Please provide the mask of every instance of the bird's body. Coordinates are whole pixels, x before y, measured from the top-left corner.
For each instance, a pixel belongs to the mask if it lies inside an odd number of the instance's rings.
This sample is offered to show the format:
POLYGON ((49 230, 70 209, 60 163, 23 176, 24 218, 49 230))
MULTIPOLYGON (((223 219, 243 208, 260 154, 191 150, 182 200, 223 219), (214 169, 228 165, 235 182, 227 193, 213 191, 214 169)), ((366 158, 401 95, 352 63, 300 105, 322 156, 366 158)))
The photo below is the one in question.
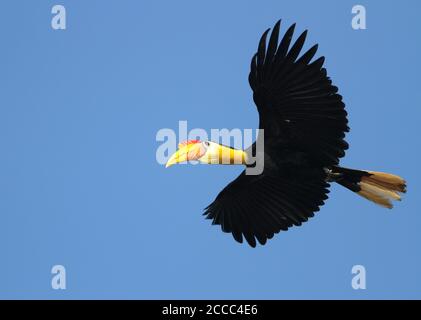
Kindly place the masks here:
POLYGON ((179 151, 170 158, 166 166, 192 159, 207 163, 242 164, 249 167, 255 166, 258 161, 263 165, 263 170, 256 175, 250 174, 245 169, 236 179, 226 186, 206 209, 204 214, 216 224, 221 225, 223 231, 232 233, 237 241, 242 242, 244 237, 253 248, 257 241, 263 244, 275 234, 294 225, 300 225, 314 215, 327 198, 330 182, 336 182, 372 201, 385 207, 392 208, 391 200, 400 200, 400 193, 405 191, 405 181, 401 178, 391 174, 343 168, 339 166, 339 159, 344 156, 348 145, 344 138, 349 129, 345 106, 337 87, 333 85, 323 65, 324 57, 314 59, 318 46, 314 46, 300 56, 307 32, 303 32, 291 46, 295 25, 289 27, 279 42, 280 20, 274 27, 267 44, 268 29, 262 36, 258 46, 258 51, 252 58, 249 81, 253 94, 253 98, 259 113, 259 128, 263 130, 263 135, 252 146, 245 150, 237 150, 211 142, 191 141, 182 144, 179 151), (263 144, 263 149, 259 149, 259 144, 263 144))

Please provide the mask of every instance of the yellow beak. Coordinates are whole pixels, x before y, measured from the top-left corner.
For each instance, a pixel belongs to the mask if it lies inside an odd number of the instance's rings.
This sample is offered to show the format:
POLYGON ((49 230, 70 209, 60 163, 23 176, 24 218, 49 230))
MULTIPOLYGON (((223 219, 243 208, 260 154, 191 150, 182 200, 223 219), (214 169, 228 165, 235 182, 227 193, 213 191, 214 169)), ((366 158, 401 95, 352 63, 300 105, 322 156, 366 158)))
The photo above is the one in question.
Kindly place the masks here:
POLYGON ((167 168, 175 164, 191 160, 199 160, 200 157, 204 155, 203 149, 201 143, 194 143, 192 144, 182 145, 178 145, 180 146, 178 150, 173 154, 167 162, 166 164, 166 168, 167 168))

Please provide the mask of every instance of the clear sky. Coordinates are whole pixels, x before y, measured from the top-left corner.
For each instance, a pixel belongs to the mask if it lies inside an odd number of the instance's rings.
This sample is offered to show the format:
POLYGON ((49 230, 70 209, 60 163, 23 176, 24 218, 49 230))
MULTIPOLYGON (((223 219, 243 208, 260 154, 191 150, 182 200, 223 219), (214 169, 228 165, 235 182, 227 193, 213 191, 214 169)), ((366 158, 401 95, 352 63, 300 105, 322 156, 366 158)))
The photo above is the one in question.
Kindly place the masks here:
POLYGON ((7 0, 0 3, 0 218, 0 298, 270 298, 421 298, 420 116, 420 3, 416 1, 252 1, 248 0, 108 1, 93 0, 17 1, 7 0), (281 18, 284 26, 297 22, 297 31, 310 30, 306 47, 319 42, 319 55, 325 55, 328 72, 344 97, 349 115, 351 131, 346 138, 351 147, 342 162, 344 166, 397 173, 408 180, 408 194, 392 211, 378 207, 338 186, 332 186, 329 200, 316 217, 301 226, 279 234, 264 247, 251 248, 238 243, 202 217, 202 211, 228 182, 235 178, 242 169, 228 166, 176 166, 166 169, 156 162, 156 132, 162 128, 178 129, 178 120, 187 120, 190 128, 257 128, 258 120, 247 79, 250 61, 262 32, 281 18), (351 8, 361 3, 367 8, 367 29, 355 31, 351 26, 351 8), (51 8, 56 4, 63 4, 67 11, 67 30, 51 29, 51 8), (52 290, 51 285, 51 267, 62 264, 66 269, 67 290, 52 290), (353 265, 364 265, 367 273, 367 290, 354 290, 351 285, 353 265))

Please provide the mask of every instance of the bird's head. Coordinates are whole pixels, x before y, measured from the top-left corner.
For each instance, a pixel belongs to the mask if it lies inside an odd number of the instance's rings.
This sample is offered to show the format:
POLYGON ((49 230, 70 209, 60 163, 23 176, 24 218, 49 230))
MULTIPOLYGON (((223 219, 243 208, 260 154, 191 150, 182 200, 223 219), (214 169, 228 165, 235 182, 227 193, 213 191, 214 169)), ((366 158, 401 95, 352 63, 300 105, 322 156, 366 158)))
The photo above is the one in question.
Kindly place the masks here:
POLYGON ((179 163, 187 161, 198 161, 207 164, 245 164, 246 158, 246 154, 243 150, 239 150, 210 141, 189 140, 182 142, 178 145, 179 149, 174 153, 166 163, 166 167, 179 163))

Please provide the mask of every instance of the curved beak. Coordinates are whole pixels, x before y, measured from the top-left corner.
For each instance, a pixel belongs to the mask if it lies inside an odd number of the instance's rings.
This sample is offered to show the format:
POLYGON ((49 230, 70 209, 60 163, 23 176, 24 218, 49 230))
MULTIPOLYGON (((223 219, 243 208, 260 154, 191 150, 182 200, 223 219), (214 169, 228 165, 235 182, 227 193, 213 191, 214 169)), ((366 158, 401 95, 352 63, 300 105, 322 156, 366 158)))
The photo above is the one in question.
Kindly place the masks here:
POLYGON ((202 144, 200 142, 196 143, 183 145, 179 145, 179 149, 173 154, 167 162, 166 164, 166 168, 167 168, 175 164, 187 161, 194 160, 198 160, 203 156, 205 152, 203 149, 202 144))

